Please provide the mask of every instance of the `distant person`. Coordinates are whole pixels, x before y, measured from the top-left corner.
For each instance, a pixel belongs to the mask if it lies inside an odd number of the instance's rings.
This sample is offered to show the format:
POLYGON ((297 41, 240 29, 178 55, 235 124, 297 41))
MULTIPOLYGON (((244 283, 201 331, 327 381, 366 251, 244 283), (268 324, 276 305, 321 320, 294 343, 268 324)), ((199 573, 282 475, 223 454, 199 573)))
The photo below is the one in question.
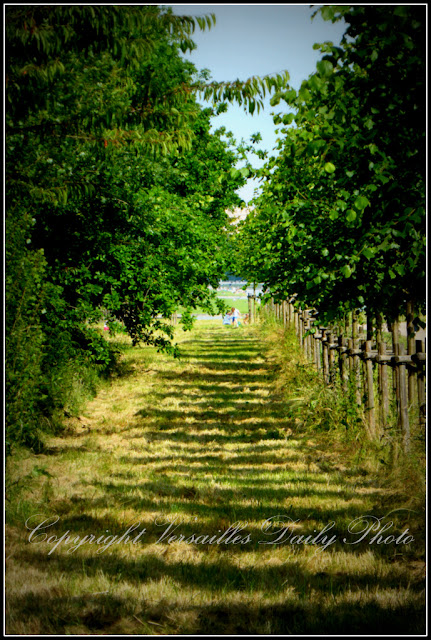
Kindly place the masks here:
POLYGON ((233 307, 232 306, 230 313, 230 315, 232 319, 232 325, 236 327, 240 325, 241 312, 237 309, 233 307))
POLYGON ((223 325, 231 325, 232 323, 232 319, 230 313, 231 312, 227 312, 223 318, 223 325))

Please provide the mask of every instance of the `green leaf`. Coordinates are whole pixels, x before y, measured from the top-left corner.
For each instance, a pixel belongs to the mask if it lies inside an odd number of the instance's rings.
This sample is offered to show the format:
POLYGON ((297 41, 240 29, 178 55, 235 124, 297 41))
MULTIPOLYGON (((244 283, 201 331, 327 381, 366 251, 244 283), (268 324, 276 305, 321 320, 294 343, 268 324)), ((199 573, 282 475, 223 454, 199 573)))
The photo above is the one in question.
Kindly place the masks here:
POLYGON ((325 140, 321 139, 316 139, 311 142, 307 147, 307 153, 310 155, 317 155, 326 145, 326 144, 325 140))
POLYGON ((309 85, 311 89, 315 92, 316 92, 320 91, 323 87, 324 85, 324 81, 320 77, 316 75, 312 75, 309 79, 309 85))
POLYGON ((337 208, 338 207, 341 211, 345 211, 347 207, 347 205, 345 201, 339 199, 339 200, 336 201, 337 208))
POLYGON ((352 209, 348 209, 347 212, 346 219, 348 222, 352 222, 356 219, 357 215, 357 213, 352 209))
POLYGON ((306 103, 310 100, 311 96, 310 92, 305 82, 304 81, 298 93, 299 98, 306 103))
POLYGON ((283 100, 290 104, 296 99, 297 95, 296 91, 294 89, 290 89, 289 91, 283 93, 282 96, 283 100))
POLYGON ((328 60, 322 60, 318 62, 317 61, 316 68, 317 68, 320 75, 324 77, 329 77, 333 72, 333 67, 332 63, 328 60))
POLYGON ((324 169, 326 172, 331 174, 335 172, 336 168, 334 164, 330 162, 326 162, 324 166, 324 169))
POLYGON ((352 272, 352 270, 350 266, 348 265, 346 265, 341 268, 341 272, 342 274, 345 278, 349 278, 351 276, 352 272))
POLYGON ((289 114, 285 114, 282 119, 283 124, 288 125, 292 122, 294 118, 294 114, 290 113, 289 114))
POLYGON ((369 247, 367 247, 363 249, 363 255, 369 260, 374 257, 375 253, 375 250, 369 247))
POLYGON ((370 201, 364 196, 360 196, 354 201, 354 206, 360 211, 364 210, 366 207, 370 205, 370 201))

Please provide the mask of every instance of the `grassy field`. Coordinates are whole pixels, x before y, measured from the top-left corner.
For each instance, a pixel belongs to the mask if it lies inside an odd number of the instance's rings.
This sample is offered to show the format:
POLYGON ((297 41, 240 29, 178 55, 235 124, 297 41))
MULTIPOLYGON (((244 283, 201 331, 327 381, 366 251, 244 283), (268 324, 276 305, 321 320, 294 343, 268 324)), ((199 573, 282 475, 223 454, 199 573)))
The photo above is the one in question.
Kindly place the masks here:
POLYGON ((425 633, 424 530, 421 502, 391 489, 378 475, 375 461, 358 454, 358 441, 336 442, 330 434, 307 430, 290 407, 297 399, 278 383, 285 372, 279 356, 284 338, 279 328, 263 331, 257 326, 233 328, 214 321, 200 321, 190 335, 178 330, 183 357, 175 361, 148 348, 132 348, 125 337, 119 337, 124 353, 121 373, 92 400, 79 418, 71 419, 64 436, 50 439, 43 454, 18 453, 8 460, 6 483, 6 633, 21 635, 139 634, 144 635, 207 634, 352 634, 389 635, 425 633), (366 515, 369 527, 385 516, 381 524, 395 523, 378 539, 378 529, 359 535, 365 521, 352 532, 352 521, 366 515))
MULTIPOLYGON (((248 313, 248 301, 246 292, 237 293, 233 293, 225 291, 221 291, 223 292, 218 292, 217 297, 225 302, 228 308, 234 307, 238 308, 241 313, 244 314, 248 313)), ((203 314, 208 313, 198 306, 197 309, 192 313, 203 314)), ((182 313, 182 308, 180 308, 178 313, 182 313)))

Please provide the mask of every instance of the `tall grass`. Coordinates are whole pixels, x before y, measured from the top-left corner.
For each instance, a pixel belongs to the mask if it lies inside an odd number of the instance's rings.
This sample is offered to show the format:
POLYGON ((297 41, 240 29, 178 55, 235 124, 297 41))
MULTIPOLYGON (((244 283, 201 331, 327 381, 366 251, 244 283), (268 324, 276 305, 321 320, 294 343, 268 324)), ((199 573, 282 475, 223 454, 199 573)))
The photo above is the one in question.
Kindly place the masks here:
POLYGON ((13 634, 124 634, 155 635, 196 634, 371 634, 422 633, 424 628, 424 547, 419 524, 408 510, 388 516, 398 537, 407 527, 414 538, 409 544, 369 544, 369 537, 358 545, 347 544, 349 523, 365 513, 379 517, 406 506, 377 479, 375 465, 359 453, 356 438, 337 439, 324 410, 324 397, 313 396, 311 375, 278 327, 228 327, 209 321, 198 323, 191 335, 176 331, 183 357, 173 360, 149 347, 132 348, 124 335, 113 338, 123 344, 122 369, 109 387, 103 388, 78 417, 70 418, 67 433, 51 438, 44 453, 37 455, 21 452, 8 460, 6 606, 7 632, 13 634), (72 544, 30 536, 32 526, 51 516, 57 540, 68 531, 75 537, 95 536, 103 542, 86 543, 73 550, 72 544), (123 535, 134 524, 142 535, 134 544, 132 539, 101 549, 108 535, 123 535), (309 540, 328 526, 327 547, 309 540), (262 544, 284 535, 282 544, 262 544), (294 541, 286 538, 294 535, 310 536, 294 541))
MULTIPOLYGON (((344 458, 353 456, 351 460, 359 460, 392 492, 410 508, 415 509, 422 516, 425 507, 426 469, 424 433, 419 432, 417 416, 412 408, 410 415, 412 438, 412 447, 407 455, 404 451, 401 434, 398 429, 396 407, 392 405, 387 424, 379 439, 370 439, 364 410, 355 403, 355 381, 350 377, 345 391, 338 377, 332 386, 326 386, 322 380, 322 376, 306 358, 293 327, 284 328, 277 320, 267 317, 260 327, 268 346, 268 353, 275 352, 279 365, 279 372, 274 386, 281 392, 289 414, 294 418, 298 426, 309 433, 319 432, 331 448, 337 448, 344 458)), ((377 371, 375 371, 375 385, 377 389, 377 371)))

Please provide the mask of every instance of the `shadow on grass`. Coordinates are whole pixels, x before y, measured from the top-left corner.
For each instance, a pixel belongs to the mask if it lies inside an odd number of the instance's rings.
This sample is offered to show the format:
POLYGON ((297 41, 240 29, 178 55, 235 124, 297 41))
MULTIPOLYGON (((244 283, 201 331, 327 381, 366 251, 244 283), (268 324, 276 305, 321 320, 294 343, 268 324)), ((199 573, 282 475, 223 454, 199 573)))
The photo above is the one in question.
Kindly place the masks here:
POLYGON ((50 633, 66 634, 70 626, 81 625, 90 633, 137 634, 151 635, 155 634, 226 635, 342 635, 346 633, 353 635, 386 636, 415 635, 425 634, 425 626, 420 613, 423 604, 401 605, 395 609, 376 603, 367 603, 353 607, 350 603, 336 604, 311 610, 305 598, 300 602, 286 602, 282 604, 258 604, 254 606, 246 603, 197 605, 192 603, 172 606, 167 602, 162 609, 151 600, 141 602, 141 608, 133 608, 126 599, 116 598, 109 594, 81 597, 71 602, 68 597, 42 597, 38 603, 34 594, 28 594, 16 600, 15 604, 21 611, 32 611, 38 606, 43 613, 43 627, 50 633), (188 617, 193 621, 181 629, 172 622, 174 615, 188 617), (129 618, 135 618, 140 624, 122 633, 125 614, 129 618))
MULTIPOLYGON (((126 632, 126 619, 135 619, 132 634, 153 633, 242 634, 412 634, 424 632, 424 583, 403 558, 397 558, 398 547, 373 544, 371 551, 388 565, 382 574, 379 564, 359 571, 353 557, 371 552, 368 539, 355 546, 343 544, 348 524, 362 514, 362 494, 370 504, 379 495, 358 470, 320 468, 317 454, 307 446, 307 436, 297 432, 281 401, 268 392, 278 366, 261 358, 262 343, 246 334, 206 329, 206 338, 190 339, 183 343, 183 359, 190 359, 195 370, 181 370, 181 360, 175 364, 177 370, 158 370, 158 388, 147 395, 131 423, 120 431, 129 449, 115 461, 121 467, 105 478, 80 483, 94 487, 95 497, 78 497, 52 505, 60 516, 57 528, 60 533, 122 535, 134 522, 147 531, 127 558, 118 546, 99 554, 90 547, 90 555, 54 551, 49 557, 46 545, 27 543, 19 555, 25 565, 76 579, 104 575, 111 585, 108 594, 69 596, 58 591, 45 592, 18 594, 9 599, 8 610, 26 620, 38 609, 44 633, 59 634, 78 624, 90 633, 126 632), (259 562, 259 553, 275 548, 258 542, 269 541, 261 527, 266 518, 284 515, 296 522, 295 534, 312 535, 333 521, 330 535, 337 536, 333 546, 320 552, 330 557, 343 550, 356 567, 309 569, 299 556, 306 548, 287 541, 278 547, 277 561, 259 562), (245 524, 241 537, 250 536, 248 543, 189 544, 185 550, 174 541, 157 542, 170 521, 174 520, 178 527, 170 533, 185 536, 220 536, 238 521, 245 524), (168 585, 159 600, 128 598, 116 591, 120 578, 136 589, 159 582, 168 585), (163 408, 163 400, 175 398, 183 401, 177 409, 163 408), (191 601, 178 600, 176 593, 195 593, 191 601), (198 401, 187 393, 199 391, 198 401), (164 525, 159 527, 155 519, 163 517, 164 525), (281 602, 265 602, 280 595, 281 602), (246 562, 249 551, 257 556, 246 562), (146 545, 157 544, 157 553, 146 545), (201 602, 194 601, 198 589, 201 602), (253 418, 252 425, 242 421, 253 418)), ((60 456, 72 448, 66 444, 50 452, 60 456)), ((279 536, 283 528, 278 523, 273 530, 279 536)), ((77 452, 88 451, 83 445, 75 447, 77 452)))
MULTIPOLYGON (((231 563, 225 553, 221 552, 210 561, 198 563, 188 560, 168 560, 160 553, 147 554, 144 558, 128 559, 107 555, 85 558, 50 555, 49 562, 51 570, 63 574, 84 572, 86 576, 104 575, 114 581, 120 576, 127 576, 128 583, 140 588, 144 585, 167 580, 177 587, 184 587, 204 590, 209 600, 212 596, 218 600, 217 604, 166 601, 162 605, 143 600, 137 605, 113 593, 94 595, 90 593, 75 597, 43 594, 36 602, 32 592, 14 598, 13 606, 24 616, 38 608, 43 614, 45 629, 60 633, 70 624, 82 624, 90 631, 100 631, 123 619, 134 610, 140 620, 156 622, 167 630, 172 626, 172 615, 193 610, 196 614, 193 629, 180 629, 186 633, 191 631, 201 634, 278 634, 359 634, 384 635, 423 634, 425 629, 423 610, 424 600, 420 592, 424 585, 414 585, 411 603, 396 603, 397 595, 401 589, 412 589, 408 575, 401 575, 395 571, 379 582, 379 587, 392 594, 392 602, 380 602, 378 597, 370 602, 362 601, 361 594, 375 584, 376 576, 365 572, 358 576, 309 573, 294 558, 277 566, 256 566, 239 568, 231 563), (258 593, 277 596, 281 591, 284 595, 282 603, 266 604, 262 601, 255 603, 254 596, 258 593), (230 604, 228 594, 243 594, 243 602, 237 598, 230 604), (312 604, 308 597, 311 592, 321 605, 312 604)), ((46 556, 37 552, 28 555, 26 559, 30 563, 47 563, 46 556)))
MULTIPOLYGON (((105 551, 99 555, 95 554, 84 558, 77 555, 56 555, 55 551, 48 557, 39 551, 23 555, 27 560, 37 564, 48 562, 52 570, 79 572, 85 569, 85 575, 90 576, 102 573, 108 576, 127 576, 128 582, 142 583, 168 577, 174 582, 182 585, 206 589, 214 593, 228 594, 236 591, 278 593, 287 584, 299 595, 305 597, 310 590, 337 596, 346 592, 356 591, 372 584, 377 585, 375 573, 365 571, 359 575, 352 576, 345 572, 336 574, 323 571, 319 573, 307 571, 300 561, 291 557, 284 562, 273 566, 239 566, 231 561, 233 557, 226 553, 228 546, 218 546, 210 558, 202 557, 200 562, 196 562, 194 555, 205 556, 205 549, 198 549, 199 545, 194 545, 193 558, 185 552, 180 560, 178 550, 173 548, 174 542, 169 545, 161 541, 157 552, 149 552, 139 557, 124 557, 105 551)), ((406 573, 401 573, 395 569, 378 582, 378 587, 387 589, 413 588, 416 594, 423 590, 425 583, 421 581, 411 586, 411 577, 406 573)), ((192 535, 192 528, 183 527, 182 531, 187 536, 192 535)))
MULTIPOLYGON (((82 514, 91 510, 106 510, 110 508, 133 510, 136 515, 134 521, 145 527, 148 533, 144 542, 156 542, 158 536, 154 518, 161 512, 166 519, 179 518, 178 524, 179 532, 187 538, 193 534, 211 536, 239 521, 246 524, 246 530, 251 536, 246 549, 276 549, 283 547, 297 551, 306 548, 309 543, 295 542, 295 535, 311 536, 309 544, 314 545, 312 541, 317 534, 323 532, 318 540, 326 536, 326 542, 334 536, 334 540, 324 552, 339 551, 356 556, 371 550, 377 557, 393 559, 400 549, 396 544, 370 543, 376 533, 372 531, 363 537, 349 532, 349 525, 362 514, 356 504, 335 508, 330 504, 324 504, 334 497, 339 498, 339 493, 297 488, 276 491, 271 486, 256 492, 253 488, 242 485, 240 491, 220 488, 206 490, 195 484, 186 483, 183 477, 169 478, 163 474, 156 480, 133 485, 115 482, 97 483, 97 487, 103 490, 103 496, 96 498, 77 498, 74 502, 74 508, 82 514), (301 497, 311 496, 317 499, 317 505, 304 506, 292 501, 301 497), (271 518, 276 520, 266 534, 262 529, 263 523, 271 518), (275 496, 268 500, 268 493, 275 496)), ((76 532, 82 536, 106 531, 118 533, 119 521, 105 516, 100 519, 83 515, 67 516, 67 506, 65 512, 66 517, 61 516, 61 530, 76 532)), ((406 527, 393 525, 383 538, 390 534, 399 537, 406 527)), ((244 551, 244 547, 232 545, 228 548, 234 553, 244 551)), ((342 497, 346 500, 351 500, 355 493, 346 491, 342 497)), ((131 522, 129 518, 119 533, 123 533, 131 522)), ((382 587, 386 583, 376 577, 376 585, 382 587)), ((375 517, 384 518, 385 513, 374 514, 375 517)), ((61 507, 56 511, 61 514, 61 507)), ((391 519, 384 519, 384 523, 391 519)))

